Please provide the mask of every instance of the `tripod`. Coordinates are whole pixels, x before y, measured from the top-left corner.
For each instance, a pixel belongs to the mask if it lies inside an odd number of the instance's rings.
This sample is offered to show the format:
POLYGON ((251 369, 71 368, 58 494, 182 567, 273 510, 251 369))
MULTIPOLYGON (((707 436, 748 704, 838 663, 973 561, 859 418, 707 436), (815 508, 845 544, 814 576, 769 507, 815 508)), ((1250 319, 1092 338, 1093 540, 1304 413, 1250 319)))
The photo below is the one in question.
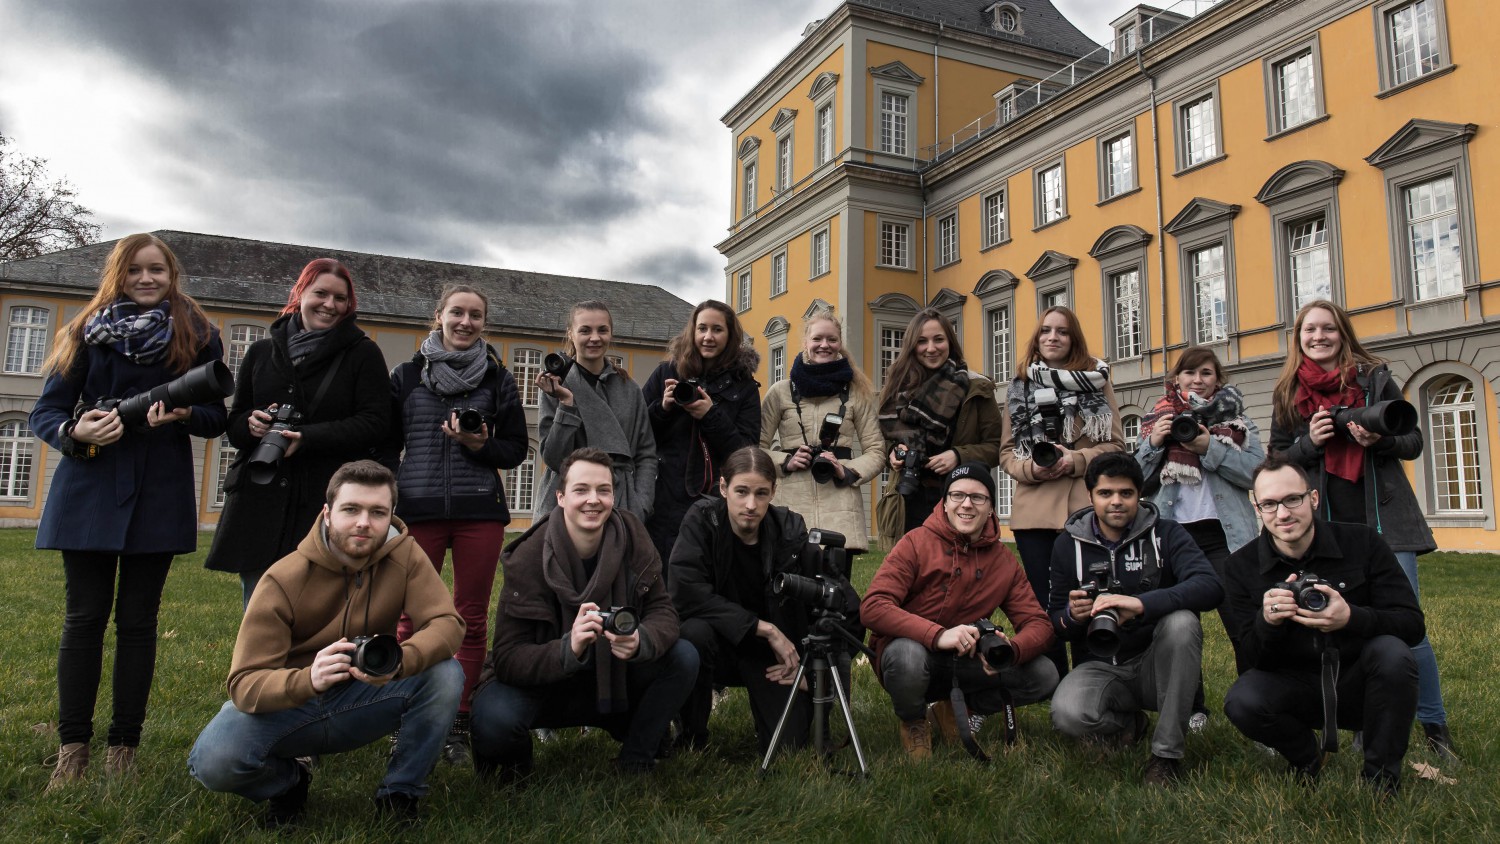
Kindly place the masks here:
POLYGON ((831 703, 836 700, 843 715, 859 765, 861 776, 868 776, 868 768, 854 724, 849 703, 849 694, 845 689, 833 662, 833 656, 841 645, 839 638, 854 645, 873 659, 873 652, 841 626, 844 616, 829 610, 818 610, 809 635, 803 639, 804 657, 793 680, 786 704, 776 726, 761 766, 762 773, 767 772, 772 758, 780 744, 782 734, 794 704, 801 682, 811 668, 812 711, 811 740, 818 753, 826 759, 831 753, 827 741, 827 721, 831 703))

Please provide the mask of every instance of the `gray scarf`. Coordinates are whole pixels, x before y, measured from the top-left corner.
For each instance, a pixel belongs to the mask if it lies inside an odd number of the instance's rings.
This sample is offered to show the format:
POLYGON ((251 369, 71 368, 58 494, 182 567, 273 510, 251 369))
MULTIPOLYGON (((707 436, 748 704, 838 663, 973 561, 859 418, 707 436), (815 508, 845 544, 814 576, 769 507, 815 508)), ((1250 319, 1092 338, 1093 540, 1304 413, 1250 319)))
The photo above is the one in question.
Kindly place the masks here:
POLYGON ((424 359, 420 377, 421 383, 436 395, 448 396, 475 390, 483 379, 487 368, 486 343, 477 340, 468 350, 450 351, 443 346, 441 331, 434 330, 426 337, 421 345, 420 352, 424 359))
POLYGON ((330 333, 338 327, 338 323, 326 329, 313 330, 305 329, 300 314, 292 314, 291 329, 287 342, 287 350, 294 367, 300 366, 304 360, 318 352, 325 343, 330 333))

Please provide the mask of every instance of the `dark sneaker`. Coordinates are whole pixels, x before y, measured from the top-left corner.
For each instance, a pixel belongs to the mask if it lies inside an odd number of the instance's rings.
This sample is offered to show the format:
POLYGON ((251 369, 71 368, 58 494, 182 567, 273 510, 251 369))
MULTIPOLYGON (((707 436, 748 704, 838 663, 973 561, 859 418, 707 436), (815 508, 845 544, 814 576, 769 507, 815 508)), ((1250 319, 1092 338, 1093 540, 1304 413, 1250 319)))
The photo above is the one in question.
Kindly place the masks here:
POLYGON ((418 798, 395 792, 391 792, 374 798, 377 816, 382 820, 400 823, 412 823, 418 820, 420 815, 418 798))
POLYGON ((1423 723, 1422 726, 1428 746, 1435 755, 1444 763, 1455 763, 1459 760, 1452 742, 1452 738, 1446 723, 1423 723))
POLYGON ((1179 781, 1181 760, 1162 757, 1153 754, 1145 769, 1143 781, 1146 785, 1168 787, 1179 781))
POLYGON ((301 818, 307 801, 311 779, 311 762, 306 756, 294 759, 298 776, 297 781, 284 792, 269 799, 264 824, 268 829, 276 829, 294 824, 301 818))
POLYGON ((470 743, 469 718, 468 713, 459 713, 450 729, 441 754, 441 758, 450 765, 459 766, 471 765, 472 757, 470 743))
POLYGON ((1362 774, 1361 779, 1374 793, 1377 801, 1381 802, 1392 799, 1398 796, 1400 787, 1399 779, 1384 774, 1368 777, 1362 774))

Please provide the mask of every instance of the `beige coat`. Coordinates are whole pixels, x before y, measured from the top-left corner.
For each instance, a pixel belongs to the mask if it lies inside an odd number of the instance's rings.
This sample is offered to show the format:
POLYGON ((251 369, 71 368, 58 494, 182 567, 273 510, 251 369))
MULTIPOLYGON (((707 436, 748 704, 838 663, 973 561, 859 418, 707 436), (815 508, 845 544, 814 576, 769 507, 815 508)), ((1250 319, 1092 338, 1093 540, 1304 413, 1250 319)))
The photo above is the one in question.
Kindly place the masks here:
POLYGON ((798 410, 792 399, 789 379, 773 384, 762 403, 761 447, 767 450, 778 469, 779 478, 774 502, 803 516, 809 528, 823 528, 844 534, 850 548, 868 548, 869 531, 862 486, 880 472, 884 465, 883 442, 877 422, 877 409, 874 396, 861 397, 852 390, 845 410, 845 419, 836 446, 850 447, 856 456, 839 462, 859 475, 856 485, 839 487, 832 483, 818 484, 807 470, 786 474, 783 466, 789 451, 816 440, 824 416, 839 410, 839 396, 802 397, 800 424, 798 410))
POLYGON ((1067 476, 1038 483, 1033 473, 1034 464, 1031 460, 1016 458, 1015 441, 1009 414, 1002 406, 1001 468, 1015 481, 1008 524, 1010 530, 1033 529, 1061 530, 1070 513, 1091 504, 1084 480, 1084 474, 1090 460, 1102 453, 1124 450, 1123 431, 1117 401, 1111 384, 1107 384, 1104 392, 1112 417, 1110 440, 1098 443, 1086 437, 1080 439, 1073 454, 1071 473, 1067 476))

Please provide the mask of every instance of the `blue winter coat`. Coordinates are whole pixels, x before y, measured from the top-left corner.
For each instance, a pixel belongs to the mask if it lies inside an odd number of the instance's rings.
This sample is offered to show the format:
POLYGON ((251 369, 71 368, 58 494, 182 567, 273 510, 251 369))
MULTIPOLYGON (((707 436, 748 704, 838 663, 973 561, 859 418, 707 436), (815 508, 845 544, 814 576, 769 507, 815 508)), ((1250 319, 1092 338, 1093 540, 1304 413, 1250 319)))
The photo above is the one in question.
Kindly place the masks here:
MULTIPOLYGON (((87 459, 62 456, 51 483, 36 540, 36 548, 69 551, 94 551, 127 554, 190 553, 196 549, 197 510, 195 495, 197 482, 190 436, 214 438, 226 431, 226 408, 221 401, 194 406, 187 422, 126 431, 122 438, 87 459)), ((164 361, 149 365, 136 364, 108 346, 85 345, 68 373, 50 375, 30 416, 30 427, 47 445, 61 449, 60 430, 80 401, 91 404, 102 398, 123 398, 148 391, 179 376, 164 361)), ((216 330, 208 328, 209 339, 191 365, 195 366, 221 359, 222 345, 216 330)))

